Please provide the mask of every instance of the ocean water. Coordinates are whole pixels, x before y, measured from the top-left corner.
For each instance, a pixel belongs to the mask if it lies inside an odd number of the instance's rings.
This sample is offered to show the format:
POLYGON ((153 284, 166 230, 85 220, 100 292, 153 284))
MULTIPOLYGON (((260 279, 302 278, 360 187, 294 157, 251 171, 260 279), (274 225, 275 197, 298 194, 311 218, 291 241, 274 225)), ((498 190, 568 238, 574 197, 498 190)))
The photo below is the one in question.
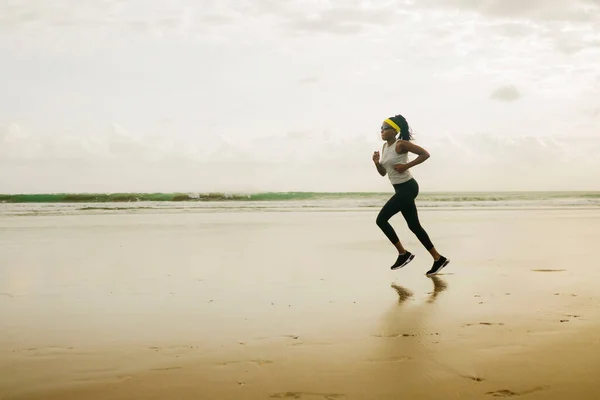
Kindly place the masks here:
MULTIPOLYGON (((309 192, 265 192, 257 193, 111 193, 11 194, 0 194, 0 215, 46 215, 92 213, 173 212, 258 211, 372 211, 380 207, 391 197, 392 193, 354 192, 336 193, 309 192)), ((546 208, 600 208, 600 192, 458 192, 428 193, 420 193, 417 199, 417 205, 421 208, 453 208, 468 209, 491 208, 501 209, 546 208)))

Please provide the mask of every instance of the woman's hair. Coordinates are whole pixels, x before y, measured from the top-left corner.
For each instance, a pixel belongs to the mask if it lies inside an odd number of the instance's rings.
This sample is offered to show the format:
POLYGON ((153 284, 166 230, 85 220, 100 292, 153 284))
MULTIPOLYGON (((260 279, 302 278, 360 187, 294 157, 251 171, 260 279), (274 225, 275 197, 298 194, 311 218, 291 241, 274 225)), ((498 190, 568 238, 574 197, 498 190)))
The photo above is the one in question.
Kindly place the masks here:
POLYGON ((389 118, 390 119, 400 127, 400 132, 399 139, 405 140, 408 141, 413 139, 412 132, 406 120, 402 115, 398 114, 393 117, 389 118))

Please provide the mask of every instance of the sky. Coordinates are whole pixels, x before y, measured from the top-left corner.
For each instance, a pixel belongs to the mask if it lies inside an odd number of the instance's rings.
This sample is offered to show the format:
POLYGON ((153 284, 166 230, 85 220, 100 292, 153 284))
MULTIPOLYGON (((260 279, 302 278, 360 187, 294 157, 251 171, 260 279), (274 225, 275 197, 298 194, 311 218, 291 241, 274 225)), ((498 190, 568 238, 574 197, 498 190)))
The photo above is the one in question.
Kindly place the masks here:
POLYGON ((202 0, 0 0, 0 193, 125 192, 392 191, 389 179, 379 176, 370 157, 382 144, 379 127, 385 118, 401 113, 409 121, 416 143, 429 151, 431 158, 410 170, 425 191, 600 190, 600 0, 202 0))

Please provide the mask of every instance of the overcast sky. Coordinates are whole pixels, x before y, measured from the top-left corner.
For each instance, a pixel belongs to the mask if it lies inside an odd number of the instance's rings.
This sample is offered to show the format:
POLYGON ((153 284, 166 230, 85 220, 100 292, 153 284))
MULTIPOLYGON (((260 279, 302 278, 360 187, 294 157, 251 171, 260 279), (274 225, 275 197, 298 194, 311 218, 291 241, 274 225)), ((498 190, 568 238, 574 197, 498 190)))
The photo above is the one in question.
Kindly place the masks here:
POLYGON ((379 128, 384 118, 400 113, 410 121, 417 143, 428 149, 433 157, 412 170, 423 191, 566 190, 600 190, 600 0, 290 0, 0 0, 0 192, 180 191, 391 191, 388 179, 379 177, 371 161, 372 151, 382 149, 379 128))

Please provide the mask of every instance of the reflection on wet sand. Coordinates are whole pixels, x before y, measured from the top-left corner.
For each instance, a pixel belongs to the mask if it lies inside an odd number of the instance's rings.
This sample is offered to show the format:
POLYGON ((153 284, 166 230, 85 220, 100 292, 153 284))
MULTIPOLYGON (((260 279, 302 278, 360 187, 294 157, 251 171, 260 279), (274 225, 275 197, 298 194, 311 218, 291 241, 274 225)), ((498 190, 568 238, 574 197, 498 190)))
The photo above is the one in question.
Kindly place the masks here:
POLYGON ((424 301, 416 301, 414 292, 406 287, 393 282, 391 286, 398 296, 398 301, 392 305, 383 316, 378 337, 380 341, 374 359, 380 360, 380 369, 376 372, 382 380, 382 385, 392 385, 411 381, 411 387, 420 387, 412 383, 421 382, 425 385, 432 380, 448 373, 448 369, 439 363, 436 359, 435 346, 439 339, 439 333, 436 329, 435 321, 432 320, 432 313, 435 309, 430 305, 441 298, 440 294, 448 289, 448 283, 441 277, 434 276, 430 278, 434 289, 424 301))
POLYGON ((438 276, 430 276, 432 277, 428 277, 433 281, 434 289, 434 290, 431 294, 427 302, 431 304, 432 303, 437 299, 438 295, 447 289, 447 285, 445 281, 441 278, 438 276))
POLYGON ((408 289, 402 286, 392 283, 391 286, 397 293, 399 297, 398 302, 400 304, 401 304, 413 296, 413 293, 408 289))
MULTIPOLYGON (((432 276, 428 278, 431 279, 433 283, 434 288, 433 292, 430 292, 430 296, 427 301, 427 303, 431 304, 437 299, 438 295, 445 291, 448 287, 446 282, 442 278, 438 276, 432 276)), ((413 296, 413 292, 409 289, 405 287, 399 285, 395 283, 392 283, 391 286, 397 293, 399 297, 398 300, 398 304, 401 304, 413 296)))

